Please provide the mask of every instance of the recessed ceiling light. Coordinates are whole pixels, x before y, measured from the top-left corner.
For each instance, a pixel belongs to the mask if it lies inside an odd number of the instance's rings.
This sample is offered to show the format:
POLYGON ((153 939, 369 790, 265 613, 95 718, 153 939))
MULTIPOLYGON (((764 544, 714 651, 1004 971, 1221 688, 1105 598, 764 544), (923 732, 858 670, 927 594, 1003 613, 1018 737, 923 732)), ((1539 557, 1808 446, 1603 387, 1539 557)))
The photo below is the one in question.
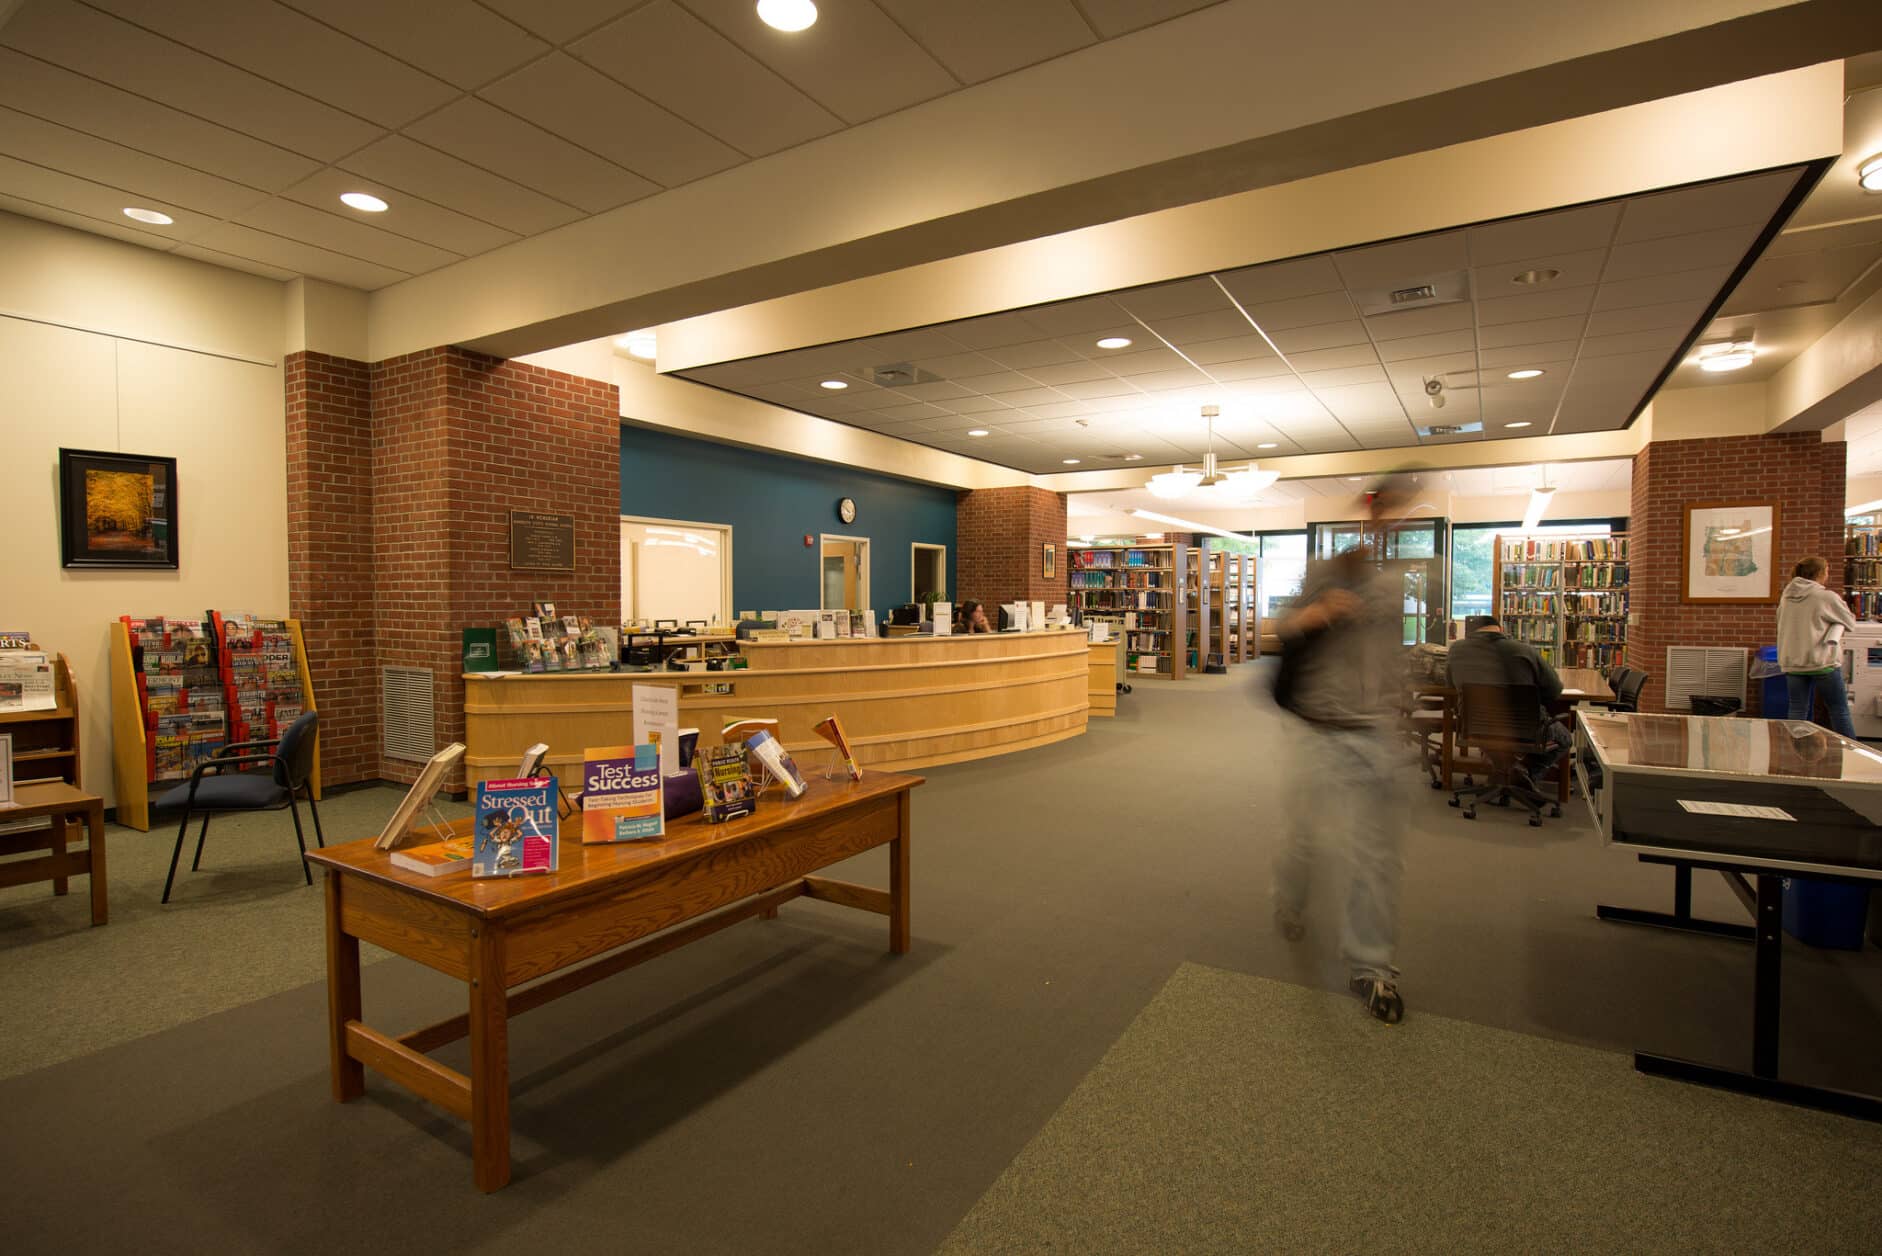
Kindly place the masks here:
POLYGON ((1536 368, 1526 368, 1508 372, 1507 378, 1514 380, 1526 380, 1536 378, 1546 374, 1544 370, 1536 368))
POLYGON ((758 0, 756 7, 758 15, 767 25, 784 32, 797 32, 808 28, 816 22, 818 15, 817 8, 813 0, 758 0))
POLYGON ((1144 456, 1140 453, 1129 453, 1124 455, 1124 461, 1138 461, 1142 460, 1144 456))
POLYGON ((125 207, 122 212, 128 217, 140 222, 152 225, 171 225, 175 220, 170 216, 158 211, 136 207, 125 207))
POLYGON ((1865 160, 1860 166, 1858 172, 1859 186, 1864 190, 1870 192, 1882 192, 1882 152, 1865 160))
POLYGON ((1278 442, 1267 442, 1258 444, 1257 449, 1271 449, 1278 448, 1278 442))
POLYGON ((657 351, 657 336, 652 330, 643 329, 616 338, 614 343, 632 356, 646 360, 655 359, 657 351))
POLYGON ((1519 429, 1526 428, 1532 425, 1531 421, 1516 421, 1505 423, 1503 426, 1508 429, 1519 429))
POLYGON ((1355 482, 1360 481, 1364 477, 1356 475, 1344 477, 1349 481, 1355 482))
POLYGON ((354 209, 371 213, 385 212, 389 207, 385 200, 366 192, 349 192, 341 195, 340 199, 346 205, 354 209))
POLYGON ((970 437, 983 437, 989 435, 988 429, 971 429, 966 434, 970 437))
POLYGON ((1545 284, 1560 277, 1561 271, 1555 268, 1541 268, 1522 271, 1512 276, 1512 282, 1521 285, 1534 285, 1545 284))
POLYGON ((1082 460, 1075 458, 1067 458, 1062 460, 1063 465, 1079 465, 1082 460))
POLYGON ((820 382, 820 387, 828 390, 837 391, 843 390, 848 388, 849 384, 845 381, 834 379, 827 379, 820 382))
POLYGON ((1120 349, 1128 347, 1133 343, 1129 337, 1111 336, 1096 340, 1097 347, 1104 349, 1120 349))

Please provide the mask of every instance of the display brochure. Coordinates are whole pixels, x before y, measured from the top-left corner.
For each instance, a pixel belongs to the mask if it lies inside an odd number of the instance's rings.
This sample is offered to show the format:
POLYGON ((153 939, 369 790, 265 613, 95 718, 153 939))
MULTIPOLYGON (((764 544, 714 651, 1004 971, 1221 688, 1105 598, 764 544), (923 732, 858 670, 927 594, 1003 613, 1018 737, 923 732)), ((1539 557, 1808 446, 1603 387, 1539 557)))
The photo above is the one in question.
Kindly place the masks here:
POLYGON ((466 748, 463 743, 453 743, 440 751, 428 761, 406 795, 392 814, 385 829, 375 841, 375 848, 382 850, 391 850, 403 843, 408 836, 420 812, 430 804, 451 767, 463 756, 466 748))
POLYGON ((483 781, 477 784, 472 875, 477 878, 507 877, 554 872, 558 863, 557 821, 553 778, 541 777, 527 779, 483 781))
POLYGON ((729 743, 743 742, 754 734, 761 731, 775 734, 778 728, 778 721, 772 718, 752 717, 734 717, 725 721, 722 726, 721 735, 723 741, 729 743))
POLYGON ((793 800, 800 797, 807 791, 807 782, 781 741, 769 732, 760 731, 752 734, 746 741, 746 748, 770 776, 784 786, 787 793, 793 800))
POLYGON ((16 805, 13 798, 13 775, 12 738, 10 734, 0 734, 0 808, 11 808, 16 805))
POLYGON ((439 876, 471 867, 475 836, 466 834, 438 841, 391 852, 392 865, 426 876, 439 876))
POLYGON ((814 725, 814 731, 834 746, 838 754, 839 761, 846 770, 851 780, 858 781, 862 779, 862 770, 854 755, 838 716, 833 714, 814 725))
POLYGON ((658 749, 659 771, 662 777, 675 774, 680 770, 679 758, 678 689, 671 685, 633 684, 631 688, 632 720, 632 736, 636 745, 652 744, 658 749))
POLYGON ((933 635, 952 635, 952 603, 943 601, 932 602, 930 609, 933 635))
POLYGON ((755 813, 756 804, 742 747, 736 744, 725 744, 700 751, 694 756, 693 765, 700 782, 703 814, 709 823, 718 823, 755 813))
POLYGON ((610 843, 658 837, 664 834, 664 800, 659 747, 649 743, 585 749, 582 836, 583 843, 610 843))
POLYGON ((0 713, 56 709, 55 676, 50 656, 42 651, 12 649, 0 652, 0 713))

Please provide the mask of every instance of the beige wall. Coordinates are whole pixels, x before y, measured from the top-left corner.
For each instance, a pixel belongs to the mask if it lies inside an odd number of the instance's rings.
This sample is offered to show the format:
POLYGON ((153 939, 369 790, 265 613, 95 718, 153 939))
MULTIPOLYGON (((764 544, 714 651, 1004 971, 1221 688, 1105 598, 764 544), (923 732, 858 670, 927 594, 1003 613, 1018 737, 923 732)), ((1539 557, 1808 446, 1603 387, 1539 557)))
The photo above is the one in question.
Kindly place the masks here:
POLYGON ((68 655, 80 685, 84 787, 113 801, 107 625, 119 615, 200 615, 207 609, 284 613, 287 606, 286 465, 282 374, 276 355, 283 336, 281 284, 57 228, 0 215, 0 375, 8 489, 0 499, 0 628, 30 630, 42 645, 68 655), (59 447, 177 456, 181 563, 179 571, 66 571, 60 567, 56 476, 59 447), (173 343, 254 356, 255 362, 176 347, 173 343))

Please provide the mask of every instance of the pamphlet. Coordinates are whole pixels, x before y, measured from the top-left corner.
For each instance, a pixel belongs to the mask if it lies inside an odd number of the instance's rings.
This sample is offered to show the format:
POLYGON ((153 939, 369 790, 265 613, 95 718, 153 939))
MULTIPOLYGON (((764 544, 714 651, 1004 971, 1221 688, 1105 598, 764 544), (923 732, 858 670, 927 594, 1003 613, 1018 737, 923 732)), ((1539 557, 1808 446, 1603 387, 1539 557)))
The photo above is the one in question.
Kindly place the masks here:
POLYGON ((557 824, 553 779, 545 777, 516 780, 490 780, 477 783, 472 877, 506 877, 555 871, 558 859, 557 824))
POLYGON ((854 781, 862 779, 862 769, 856 760, 838 716, 833 714, 816 724, 813 730, 835 747, 841 764, 845 767, 850 779, 854 781))
POLYGON ((1698 814, 1783 821, 1795 821, 1795 817, 1781 808, 1754 805, 1696 801, 1677 799, 1680 807, 1690 813, 1698 814))
POLYGON ((632 718, 632 736, 636 745, 652 744, 658 750, 660 776, 674 775, 680 770, 679 755, 678 690, 672 685, 633 684, 631 688, 632 718))
POLYGON ((933 635, 951 635, 952 623, 952 604, 944 601, 932 602, 930 609, 933 635))
POLYGON ((742 747, 737 744, 724 744, 697 752, 692 762, 700 782, 703 812, 708 823, 718 823, 752 814, 756 809, 756 799, 752 788, 742 747))
POLYGON ((0 712, 51 710, 56 708, 54 671, 48 654, 42 651, 0 650, 0 712))
POLYGON ((651 743, 585 749, 582 836, 583 843, 609 843, 663 836, 664 832, 664 800, 660 767, 661 749, 651 743))
POLYGON ((783 785, 788 795, 793 799, 801 797, 808 788, 806 780, 781 741, 768 732, 758 731, 746 739, 746 750, 755 757, 769 775, 783 785))

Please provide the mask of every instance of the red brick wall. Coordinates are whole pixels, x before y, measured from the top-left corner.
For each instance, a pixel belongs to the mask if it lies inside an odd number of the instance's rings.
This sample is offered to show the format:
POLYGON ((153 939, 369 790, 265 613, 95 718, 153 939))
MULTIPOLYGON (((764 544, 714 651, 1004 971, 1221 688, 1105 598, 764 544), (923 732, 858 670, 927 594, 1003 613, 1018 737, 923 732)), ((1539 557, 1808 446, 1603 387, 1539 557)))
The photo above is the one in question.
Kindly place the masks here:
POLYGON ((1040 600, 1050 605, 1068 602, 1069 581, 1066 552, 1067 518, 1065 495, 1031 486, 963 491, 957 505, 956 601, 977 600, 991 607, 1018 600, 1040 600), (1048 580, 1043 573, 1043 545, 1054 546, 1055 574, 1048 580))
POLYGON ((321 723, 322 776, 326 784, 345 784, 378 776, 378 675, 375 663, 370 379, 365 364, 319 354, 295 353, 285 360, 288 471, 289 615, 301 620, 321 723))
MULTIPOLYGON (((1705 645, 1755 648, 1775 643, 1775 605, 1702 605, 1681 603, 1683 508, 1689 503, 1725 500, 1777 500, 1779 508, 1776 557, 1778 587, 1788 581, 1792 565, 1805 554, 1816 553, 1831 559, 1826 584, 1840 589, 1847 446, 1812 433, 1658 442, 1645 447, 1634 459, 1630 526, 1630 609, 1636 621, 1628 627, 1627 663, 1652 677, 1642 695, 1642 709, 1664 710, 1664 680, 1668 645, 1705 645)), ((1754 680, 1748 694, 1748 708, 1758 709, 1758 685, 1754 680)))

